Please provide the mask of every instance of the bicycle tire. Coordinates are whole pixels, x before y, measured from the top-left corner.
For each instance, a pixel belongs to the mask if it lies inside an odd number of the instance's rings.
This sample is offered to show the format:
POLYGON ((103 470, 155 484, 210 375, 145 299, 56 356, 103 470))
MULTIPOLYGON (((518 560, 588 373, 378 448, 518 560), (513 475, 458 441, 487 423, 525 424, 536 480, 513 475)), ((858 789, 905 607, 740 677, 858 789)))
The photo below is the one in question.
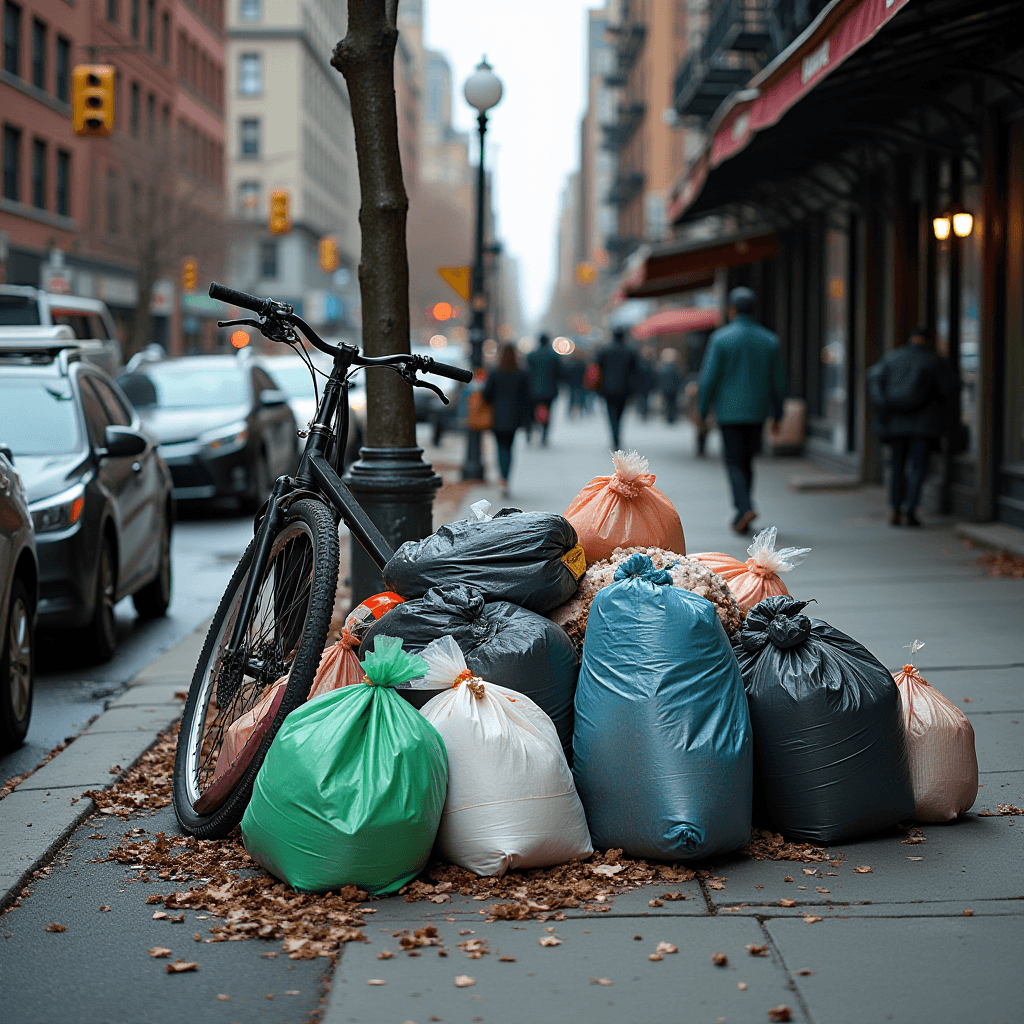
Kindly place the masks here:
MULTIPOLYGON (((312 557, 307 599, 289 602, 283 619, 302 628, 287 666, 288 680, 282 701, 265 736, 233 789, 208 813, 199 813, 193 806, 204 784, 209 790, 210 762, 219 754, 227 724, 216 725, 222 712, 214 697, 219 698, 224 666, 218 656, 230 633, 231 612, 241 600, 255 550, 256 540, 251 541, 234 571, 213 618, 189 690, 178 737, 173 780, 173 803, 177 821, 185 833, 203 839, 225 838, 241 820, 251 796, 253 784, 272 741, 284 718, 307 699, 324 647, 334 602, 339 562, 338 532, 330 508, 321 501, 303 498, 288 509, 273 540, 272 554, 258 592, 258 599, 246 628, 246 638, 262 607, 264 590, 272 573, 283 573, 282 562, 299 557, 294 550, 289 557, 287 545, 302 535, 307 536, 312 557), (215 727, 207 750, 207 728, 215 727), (209 717, 213 708, 217 709, 211 724, 209 717)), ((248 673, 244 671, 226 709, 232 721, 249 709, 240 706, 248 699, 250 708, 262 698, 257 691, 268 681, 254 678, 247 684, 248 673), (244 690, 248 694, 240 704, 238 699, 244 690)), ((275 604, 273 626, 276 635, 282 627, 277 595, 283 576, 276 574, 270 596, 275 604)))

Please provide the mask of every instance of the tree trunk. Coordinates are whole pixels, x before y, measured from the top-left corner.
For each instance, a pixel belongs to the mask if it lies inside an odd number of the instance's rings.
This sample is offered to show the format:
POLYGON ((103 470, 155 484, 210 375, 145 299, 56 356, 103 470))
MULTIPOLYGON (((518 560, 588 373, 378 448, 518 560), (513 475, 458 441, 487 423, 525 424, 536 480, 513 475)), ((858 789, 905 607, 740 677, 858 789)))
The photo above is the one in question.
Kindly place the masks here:
MULTIPOLYGON (((350 96, 360 185, 361 258, 358 272, 362 305, 363 344, 365 355, 374 356, 409 351, 409 277, 406 241, 407 194, 404 187, 399 147, 394 76, 394 57, 397 41, 397 0, 348 0, 348 35, 336 45, 331 64, 344 75, 350 96)), ((367 447, 415 447, 415 417, 411 388, 389 369, 367 371, 367 447)))

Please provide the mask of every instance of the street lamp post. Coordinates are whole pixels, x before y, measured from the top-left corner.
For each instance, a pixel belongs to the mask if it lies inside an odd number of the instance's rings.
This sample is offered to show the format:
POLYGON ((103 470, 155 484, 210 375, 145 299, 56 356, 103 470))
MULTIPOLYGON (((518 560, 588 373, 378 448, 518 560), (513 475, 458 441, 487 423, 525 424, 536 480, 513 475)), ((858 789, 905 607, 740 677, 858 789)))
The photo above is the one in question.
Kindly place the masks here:
MULTIPOLYGON (((484 159, 487 112, 499 102, 502 96, 502 84, 484 58, 464 85, 464 94, 468 103, 478 111, 479 157, 476 202, 476 221, 471 303, 472 316, 469 332, 471 347, 471 365, 476 378, 483 365, 483 347, 487 306, 484 277, 484 223, 485 191, 486 185, 484 159)), ((484 480, 484 469, 481 456, 481 431, 468 430, 466 452, 461 476, 466 480, 484 480)))

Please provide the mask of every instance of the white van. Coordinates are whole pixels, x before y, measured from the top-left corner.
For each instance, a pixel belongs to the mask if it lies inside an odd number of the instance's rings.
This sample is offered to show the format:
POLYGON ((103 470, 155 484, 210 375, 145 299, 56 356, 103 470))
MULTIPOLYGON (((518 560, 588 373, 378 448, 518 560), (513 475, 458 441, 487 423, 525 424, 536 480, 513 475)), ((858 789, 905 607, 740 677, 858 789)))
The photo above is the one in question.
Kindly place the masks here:
POLYGON ((0 285, 0 336, 22 337, 17 329, 26 326, 48 326, 65 325, 70 327, 76 339, 84 344, 79 347, 83 358, 99 366, 112 375, 116 375, 122 364, 122 351, 113 319, 105 303, 100 300, 46 292, 30 286, 0 285))

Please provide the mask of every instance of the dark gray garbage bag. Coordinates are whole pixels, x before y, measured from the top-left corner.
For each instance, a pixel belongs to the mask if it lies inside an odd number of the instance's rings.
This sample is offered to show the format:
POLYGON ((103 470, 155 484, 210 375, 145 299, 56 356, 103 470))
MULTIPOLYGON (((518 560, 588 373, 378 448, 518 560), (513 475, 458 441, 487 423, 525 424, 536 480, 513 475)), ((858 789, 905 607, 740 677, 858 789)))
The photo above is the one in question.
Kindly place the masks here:
MULTIPOLYGON (((533 700, 552 719, 570 765, 572 761, 573 707, 578 667, 572 642, 562 628, 544 617, 507 601, 485 602, 482 593, 464 584, 450 584, 430 589, 424 596, 396 606, 372 624, 360 647, 360 660, 372 649, 377 634, 402 637, 404 650, 417 654, 432 641, 449 634, 453 637, 465 656, 468 669, 482 679, 519 692, 533 700)), ((416 697, 414 691, 399 687, 399 694, 416 697)))
POLYGON ((755 811, 787 838, 818 843, 834 843, 885 829, 912 815, 914 804, 899 694, 892 676, 863 646, 825 622, 801 614, 807 603, 783 595, 763 599, 748 612, 744 627, 732 640, 747 694, 754 739, 755 811))
POLYGON ((508 601, 543 614, 569 599, 577 590, 577 580, 586 569, 581 550, 574 552, 579 540, 573 526, 562 516, 550 513, 504 510, 489 521, 458 521, 440 527, 424 540, 404 542, 382 571, 386 587, 407 599, 421 597, 429 588, 457 582, 476 588, 488 601, 508 601))

